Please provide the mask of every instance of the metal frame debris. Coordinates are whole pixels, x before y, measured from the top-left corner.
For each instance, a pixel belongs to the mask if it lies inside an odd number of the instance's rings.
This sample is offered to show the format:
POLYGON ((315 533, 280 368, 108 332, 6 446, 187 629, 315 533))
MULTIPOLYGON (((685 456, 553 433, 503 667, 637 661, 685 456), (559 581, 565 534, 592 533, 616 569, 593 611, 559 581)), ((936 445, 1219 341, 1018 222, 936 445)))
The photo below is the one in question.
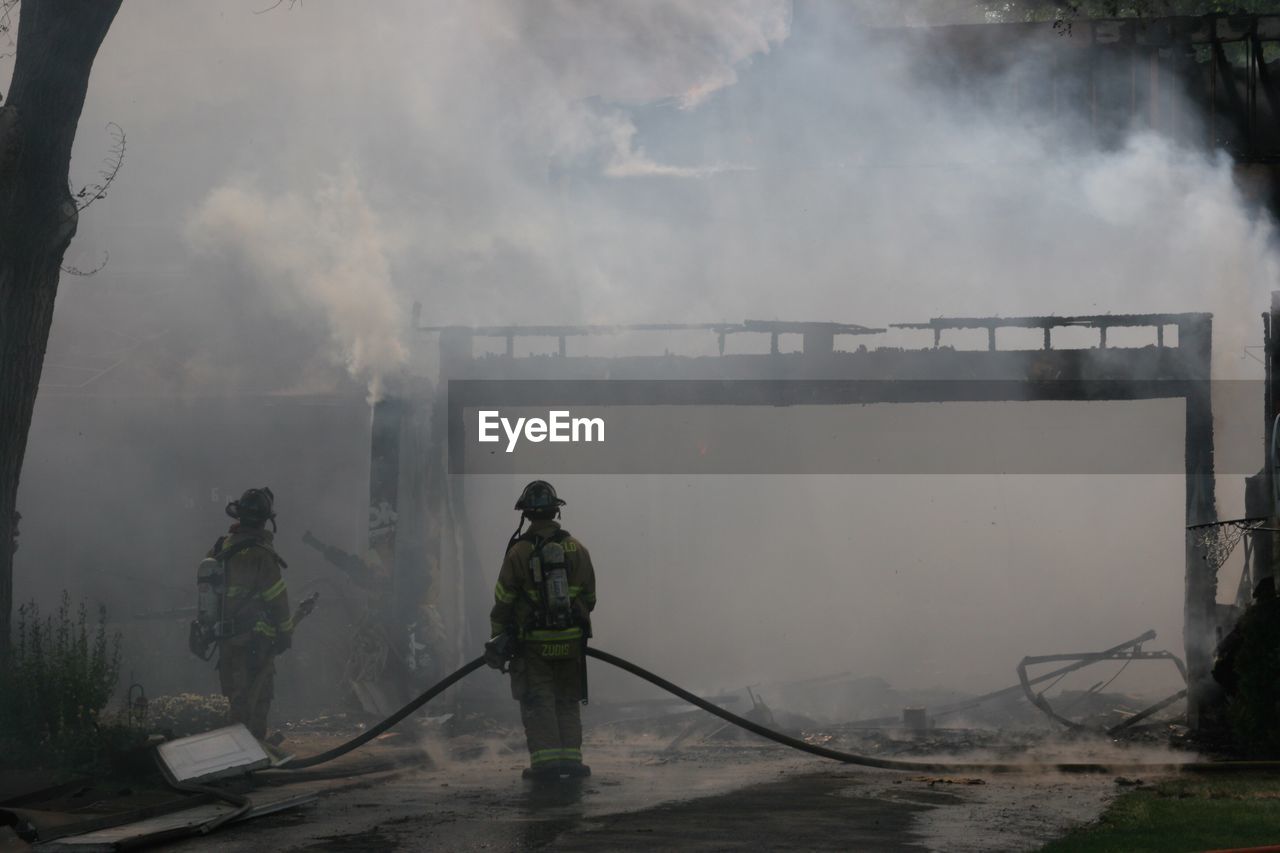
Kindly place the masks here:
MULTIPOLYGON (((1027 671, 1028 667, 1040 664, 1070 661, 1074 662, 1054 672, 1059 678, 1069 673, 1102 661, 1120 661, 1126 664, 1140 660, 1163 660, 1173 662, 1184 682, 1188 681, 1187 669, 1182 660, 1168 651, 1144 652, 1141 645, 1157 637, 1154 630, 1150 630, 1133 640, 1100 652, 1055 654, 1024 657, 1017 666, 1019 684, 1028 701, 1056 722, 1072 730, 1081 731, 1087 727, 1060 714, 1053 708, 1043 693, 1034 693, 1027 671)), ((1187 696, 1187 687, 1142 710, 1106 730, 1106 735, 1115 736, 1187 696)))

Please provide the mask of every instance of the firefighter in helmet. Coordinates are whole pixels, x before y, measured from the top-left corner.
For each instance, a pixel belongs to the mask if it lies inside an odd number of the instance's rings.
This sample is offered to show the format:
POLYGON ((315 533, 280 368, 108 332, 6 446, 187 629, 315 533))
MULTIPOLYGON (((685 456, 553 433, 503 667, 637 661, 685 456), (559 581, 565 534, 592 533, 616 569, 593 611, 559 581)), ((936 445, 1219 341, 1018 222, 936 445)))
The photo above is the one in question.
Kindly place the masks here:
POLYGON ((522 514, 520 524, 509 542, 495 588, 495 602, 490 615, 493 637, 486 646, 486 661, 500 671, 509 663, 513 698, 519 700, 531 763, 523 777, 538 780, 590 776, 590 768, 582 762, 580 704, 585 701, 585 643, 590 634, 590 614, 596 602, 594 569, 587 549, 557 522, 563 502, 550 483, 537 479, 525 487, 514 507, 522 514), (526 518, 531 524, 522 532, 526 518))
POLYGON ((231 723, 243 723, 259 741, 266 737, 268 711, 273 696, 274 658, 291 647, 293 624, 286 588, 281 572, 287 565, 274 549, 273 536, 275 529, 274 495, 268 487, 247 489, 240 498, 227 504, 225 511, 234 521, 227 534, 217 540, 207 556, 222 563, 224 579, 219 635, 220 656, 217 664, 222 692, 229 699, 231 723), (273 531, 265 530, 269 520, 273 531))

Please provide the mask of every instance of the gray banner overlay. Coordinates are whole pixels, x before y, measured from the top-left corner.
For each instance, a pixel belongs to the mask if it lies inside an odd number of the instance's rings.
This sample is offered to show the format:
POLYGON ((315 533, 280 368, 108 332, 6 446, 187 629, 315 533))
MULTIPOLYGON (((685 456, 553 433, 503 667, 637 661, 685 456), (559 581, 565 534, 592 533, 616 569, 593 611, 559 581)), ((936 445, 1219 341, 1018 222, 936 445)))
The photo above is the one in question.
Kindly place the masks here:
POLYGON ((1263 382, 1248 380, 1192 381, 790 380, 450 380, 446 390, 449 471, 453 474, 1103 474, 1185 474, 1187 398, 1211 400, 1214 411, 1215 470, 1220 476, 1257 473, 1263 462, 1263 382))

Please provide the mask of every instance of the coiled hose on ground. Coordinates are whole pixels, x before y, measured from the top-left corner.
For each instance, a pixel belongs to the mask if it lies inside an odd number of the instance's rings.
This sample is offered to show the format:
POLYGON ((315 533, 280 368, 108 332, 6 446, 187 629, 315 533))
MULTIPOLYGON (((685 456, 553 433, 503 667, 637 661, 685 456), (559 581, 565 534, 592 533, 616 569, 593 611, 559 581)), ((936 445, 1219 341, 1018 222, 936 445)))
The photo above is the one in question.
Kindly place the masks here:
MULTIPOLYGON (((1184 772, 1205 773, 1250 771, 1257 772, 1280 772, 1280 761, 1162 762, 1128 762, 1120 763, 1064 762, 987 763, 911 761, 879 758, 851 753, 811 744, 759 724, 724 709, 627 660, 589 646, 586 654, 634 675, 732 724, 782 745, 820 757, 848 764, 881 769, 931 773, 1026 773, 1030 772, 1093 773, 1129 772, 1166 773, 1184 772)), ((292 759, 278 766, 280 770, 300 770, 328 762, 361 746, 389 729, 450 687, 484 665, 484 657, 479 657, 462 666, 387 718, 344 744, 314 756, 292 759)))

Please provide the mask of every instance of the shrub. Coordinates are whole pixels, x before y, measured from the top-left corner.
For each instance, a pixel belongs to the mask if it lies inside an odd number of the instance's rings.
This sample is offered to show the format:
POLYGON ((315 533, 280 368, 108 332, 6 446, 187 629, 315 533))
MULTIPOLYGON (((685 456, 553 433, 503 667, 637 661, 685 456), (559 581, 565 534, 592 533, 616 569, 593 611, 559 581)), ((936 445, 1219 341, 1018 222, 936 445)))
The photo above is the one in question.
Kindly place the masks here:
POLYGON ((147 718, 149 730, 171 734, 177 738, 200 733, 227 725, 229 705, 224 695, 183 693, 175 695, 158 697, 149 703, 147 718))
POLYGON ((91 629, 86 606, 81 602, 73 613, 70 595, 64 591, 56 614, 42 617, 35 601, 19 607, 11 656, 4 669, 4 690, 0 692, 0 737, 7 741, 5 752, 11 761, 28 761, 38 757, 65 763, 81 763, 98 758, 107 745, 120 739, 100 731, 100 718, 115 689, 119 677, 121 634, 108 634, 105 607, 99 607, 97 624, 91 629))
POLYGON ((1237 746, 1253 756, 1280 756, 1280 599, 1267 598, 1252 605, 1240 619, 1237 629, 1240 633, 1240 644, 1235 663, 1235 672, 1238 686, 1228 705, 1228 717, 1237 746))

